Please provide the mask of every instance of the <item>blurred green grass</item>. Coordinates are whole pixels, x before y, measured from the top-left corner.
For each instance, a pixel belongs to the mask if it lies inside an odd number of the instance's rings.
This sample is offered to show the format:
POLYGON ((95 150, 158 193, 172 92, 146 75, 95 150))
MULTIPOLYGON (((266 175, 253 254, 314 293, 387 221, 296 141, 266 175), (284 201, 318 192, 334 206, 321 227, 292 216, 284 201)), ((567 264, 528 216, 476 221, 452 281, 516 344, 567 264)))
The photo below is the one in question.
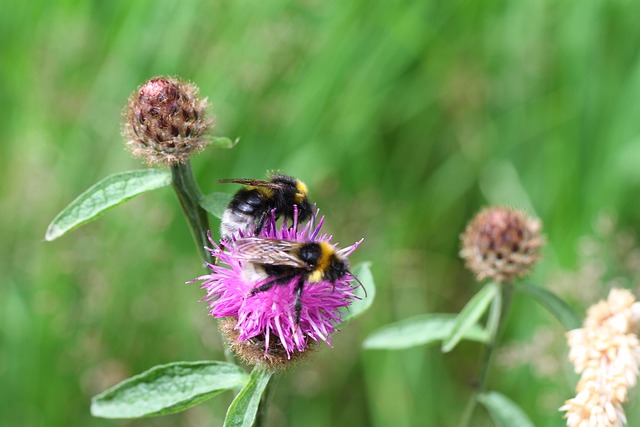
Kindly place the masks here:
MULTIPOLYGON (((639 3, 628 0, 538 1, 299 1, 62 1, 46 2, 6 0, 0 5, 0 174, 0 232, 4 244, 0 250, 0 412, 3 424, 34 426, 110 426, 221 425, 229 394, 180 415, 124 422, 95 419, 88 414, 90 397, 125 377, 163 362, 223 357, 214 320, 207 317, 199 288, 182 283, 201 274, 191 238, 170 189, 150 193, 55 242, 43 243, 45 228, 54 215, 80 192, 107 174, 140 167, 123 149, 119 117, 130 91, 154 75, 178 75, 197 83, 217 114, 216 134, 242 138, 234 150, 209 149, 192 161, 204 191, 234 191, 214 184, 221 177, 261 177, 267 169, 280 169, 305 180, 327 220, 328 229, 344 244, 366 237, 352 261, 371 260, 379 289, 376 303, 368 314, 335 336, 333 350, 323 346, 314 359, 278 380, 269 425, 454 426, 465 403, 476 371, 479 346, 467 343, 445 357, 435 348, 361 353, 359 344, 370 331, 388 322, 424 312, 455 312, 478 288, 457 257, 458 237, 468 219, 488 202, 525 206, 542 218, 549 243, 534 280, 547 285, 559 270, 579 267, 579 237, 593 234, 593 224, 603 211, 615 213, 619 226, 635 236, 640 218, 640 110, 639 3)), ((539 327, 550 328, 559 343, 547 354, 562 367, 555 377, 537 375, 530 365, 492 369, 491 386, 520 404, 538 427, 564 425, 556 409, 572 393, 573 382, 559 325, 531 302, 517 297, 506 340, 529 341, 539 327)), ((638 405, 629 406, 631 426, 639 417, 638 405)), ((489 425, 488 416, 479 410, 476 426, 489 425)), ((584 309, 577 286, 573 303, 584 309)))

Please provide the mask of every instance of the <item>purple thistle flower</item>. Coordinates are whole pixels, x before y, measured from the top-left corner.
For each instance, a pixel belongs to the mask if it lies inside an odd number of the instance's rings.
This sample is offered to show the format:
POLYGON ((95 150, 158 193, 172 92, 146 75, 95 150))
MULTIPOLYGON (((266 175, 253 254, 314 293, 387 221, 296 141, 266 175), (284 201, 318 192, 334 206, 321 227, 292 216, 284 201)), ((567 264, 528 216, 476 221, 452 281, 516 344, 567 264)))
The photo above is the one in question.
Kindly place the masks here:
MULTIPOLYGON (((255 275, 255 264, 248 262, 241 252, 242 235, 232 242, 224 241, 224 247, 215 243, 208 235, 214 248, 206 248, 220 261, 217 265, 209 264, 212 273, 193 279, 202 282, 201 288, 206 290, 207 294, 202 300, 209 302, 210 315, 219 318, 233 318, 236 324, 231 329, 228 321, 224 322, 222 329, 228 336, 234 350, 250 362, 272 365, 286 363, 282 358, 286 355, 287 360, 298 356, 307 350, 311 342, 324 341, 331 346, 330 337, 341 322, 340 308, 349 306, 356 297, 352 283, 353 276, 348 271, 332 282, 325 277, 312 279, 304 273, 296 274, 264 290, 256 291, 257 288, 272 280, 273 276, 255 275), (299 322, 296 321, 296 286, 304 275, 304 281, 300 298, 299 322), (242 354, 243 343, 249 350, 250 355, 242 354), (262 347, 260 357, 256 357, 256 346, 262 347)), ((330 242, 332 237, 320 232, 324 220, 322 216, 315 226, 316 213, 304 227, 298 228, 297 214, 294 214, 293 225, 287 228, 286 221, 278 228, 273 214, 266 222, 258 237, 262 239, 274 239, 303 244, 312 242, 331 245, 339 259, 343 260, 355 250, 363 240, 343 249, 336 249, 330 242)))

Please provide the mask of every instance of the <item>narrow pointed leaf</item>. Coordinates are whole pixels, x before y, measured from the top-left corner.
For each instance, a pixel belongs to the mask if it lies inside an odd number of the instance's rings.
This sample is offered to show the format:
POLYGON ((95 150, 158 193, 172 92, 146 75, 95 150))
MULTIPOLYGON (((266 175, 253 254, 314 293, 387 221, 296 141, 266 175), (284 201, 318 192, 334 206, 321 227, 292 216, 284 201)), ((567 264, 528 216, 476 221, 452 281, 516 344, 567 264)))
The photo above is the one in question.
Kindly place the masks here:
POLYGON ((525 283, 518 286, 517 289, 521 292, 531 297, 545 308, 568 330, 576 329, 581 327, 581 320, 574 310, 563 300, 547 289, 531 284, 525 283))
POLYGON ((375 298, 376 291, 372 273, 370 269, 371 263, 369 262, 364 262, 357 265, 352 269, 352 273, 363 285, 355 289, 355 294, 360 299, 355 299, 351 305, 341 310, 342 314, 342 326, 362 314, 371 307, 375 298), (363 286, 366 290, 366 297, 363 288, 363 286))
POLYGON ((225 137, 215 137, 215 136, 210 138, 211 140, 211 144, 216 147, 229 149, 235 147, 238 143, 240 139, 241 138, 237 138, 234 140, 229 139, 231 138, 225 137))
POLYGON ((200 206, 207 211, 217 218, 222 219, 223 214, 225 210, 229 204, 233 196, 227 193, 223 193, 215 192, 217 193, 212 193, 205 196, 200 200, 200 206))
POLYGON ((499 292, 499 284, 495 283, 488 283, 475 295, 471 299, 457 316, 455 323, 449 335, 443 342, 442 351, 447 352, 451 351, 465 335, 466 331, 475 325, 487 310, 490 304, 499 292))
POLYGON ((91 187, 79 196, 58 214, 51 223, 46 231, 45 240, 51 241, 61 236, 67 232, 95 219, 107 211, 125 202, 142 193, 166 186, 171 185, 171 175, 169 171, 154 169, 145 169, 143 170, 135 170, 111 175, 91 187))
POLYGON ((224 422, 224 427, 252 427, 256 418, 262 396, 271 377, 272 373, 263 368, 256 366, 251 373, 250 379, 243 389, 237 395, 229 407, 224 422))
POLYGON ((505 396, 496 392, 488 392, 478 396, 478 401, 487 409, 493 420, 496 427, 534 427, 534 425, 521 408, 505 396))
MULTIPOLYGON (((456 314, 427 314, 413 317, 387 325, 375 331, 364 340, 363 347, 366 349, 385 349, 389 350, 404 349, 422 345, 430 344, 441 341, 449 336, 456 319, 456 314)), ((486 331, 475 323, 472 327, 466 330, 462 338, 463 339, 482 342, 486 342, 488 336, 486 331)))
POLYGON ((92 415, 105 418, 135 418, 168 414, 182 411, 226 390, 243 387, 249 379, 249 375, 236 365, 217 361, 200 361, 196 362, 178 362, 157 366, 143 373, 130 378, 93 398, 91 406, 92 415))

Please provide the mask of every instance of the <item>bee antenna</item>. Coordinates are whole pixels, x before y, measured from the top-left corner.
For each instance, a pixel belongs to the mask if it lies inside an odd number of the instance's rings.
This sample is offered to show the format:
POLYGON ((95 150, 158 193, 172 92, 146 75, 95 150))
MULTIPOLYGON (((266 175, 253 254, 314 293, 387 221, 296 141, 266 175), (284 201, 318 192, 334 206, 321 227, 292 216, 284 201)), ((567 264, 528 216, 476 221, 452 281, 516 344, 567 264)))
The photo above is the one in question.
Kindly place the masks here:
POLYGON ((347 271, 352 277, 359 285, 363 290, 365 295, 366 298, 367 296, 367 291, 363 284, 362 283, 358 278, 358 277, 354 275, 351 271, 347 270, 347 271))

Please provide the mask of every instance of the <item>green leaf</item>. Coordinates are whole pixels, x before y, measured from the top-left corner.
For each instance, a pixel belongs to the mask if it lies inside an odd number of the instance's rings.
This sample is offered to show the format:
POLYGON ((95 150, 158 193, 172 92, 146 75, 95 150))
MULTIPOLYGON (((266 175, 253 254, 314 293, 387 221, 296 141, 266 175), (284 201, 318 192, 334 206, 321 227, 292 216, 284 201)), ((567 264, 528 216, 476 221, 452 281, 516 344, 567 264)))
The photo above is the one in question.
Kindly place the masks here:
POLYGON ((154 169, 145 169, 125 172, 112 175, 95 184, 79 196, 55 217, 46 231, 45 240, 51 241, 61 236, 67 232, 95 219, 108 210, 121 204, 142 193, 166 186, 171 185, 171 175, 169 171, 154 169))
POLYGON ((205 196, 200 200, 200 206, 211 214, 221 220, 223 214, 230 202, 233 196, 227 193, 223 193, 215 192, 217 193, 212 193, 205 196))
POLYGON ((358 263, 351 271, 353 275, 362 283, 362 286, 357 287, 354 292, 358 299, 355 299, 349 307, 345 307, 341 309, 342 319, 341 327, 350 321, 359 316, 369 309, 375 298, 376 291, 372 273, 370 269, 371 263, 369 262, 358 263))
POLYGON ((251 373, 250 379, 244 388, 237 395, 229 407, 224 422, 224 427, 251 427, 253 426, 263 393, 273 373, 261 367, 256 366, 251 373))
POLYGON ((229 149, 235 147, 238 143, 240 139, 241 138, 237 138, 234 140, 229 139, 231 138, 225 137, 220 137, 212 136, 211 138, 210 136, 211 144, 214 146, 221 148, 229 149))
MULTIPOLYGON (((454 314, 426 314, 413 317, 387 325, 375 331, 364 340, 363 347, 366 349, 386 349, 391 350, 411 348, 416 346, 429 344, 443 340, 449 336, 457 316, 454 314)), ((464 339, 482 342, 486 342, 488 337, 486 331, 475 323, 472 327, 466 330, 462 338, 464 339)))
POLYGON ((521 408, 505 396, 496 392, 487 392, 478 396, 478 401, 485 406, 497 427, 534 427, 534 425, 521 408))
POLYGON ((176 413, 198 404, 207 399, 226 390, 242 387, 247 383, 249 376, 240 368, 233 364, 216 361, 198 361, 196 362, 177 362, 156 366, 145 372, 123 381, 115 386, 92 399, 91 410, 93 416, 107 418, 135 418, 176 413))
POLYGON ((474 326, 486 311, 492 301, 500 291, 500 285, 496 283, 488 283, 475 295, 471 299, 457 316, 455 323, 449 335, 444 341, 442 347, 442 352, 449 352, 455 347, 465 334, 468 329, 474 326))
POLYGON ((553 316, 557 318, 567 330, 577 329, 581 327, 581 320, 574 310, 563 300, 547 289, 535 285, 524 283, 516 287, 519 291, 531 297, 549 311, 553 316))

